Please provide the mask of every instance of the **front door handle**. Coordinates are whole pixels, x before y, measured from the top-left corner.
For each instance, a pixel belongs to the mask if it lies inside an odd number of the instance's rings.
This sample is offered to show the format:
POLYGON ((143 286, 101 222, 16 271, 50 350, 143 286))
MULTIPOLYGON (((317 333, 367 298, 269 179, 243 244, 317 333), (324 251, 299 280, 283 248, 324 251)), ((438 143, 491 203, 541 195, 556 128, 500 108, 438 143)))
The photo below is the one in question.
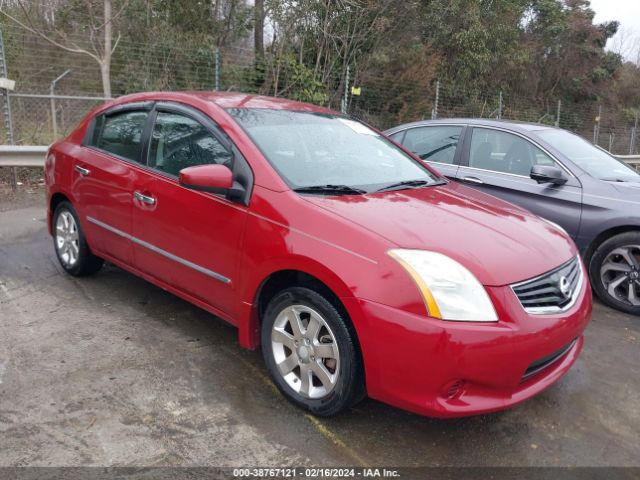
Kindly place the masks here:
POLYGON ((76 165, 75 164, 74 169, 82 175, 85 176, 89 175, 90 171, 91 170, 78 166, 80 165, 76 165))
POLYGON ((134 198, 142 202, 143 203, 150 205, 154 205, 156 203, 156 199, 155 198, 151 196, 145 195, 138 191, 135 191, 133 194, 134 198))
POLYGON ((468 176, 467 177, 463 177, 461 180, 464 182, 476 184, 484 184, 484 181, 476 177, 472 177, 468 176))

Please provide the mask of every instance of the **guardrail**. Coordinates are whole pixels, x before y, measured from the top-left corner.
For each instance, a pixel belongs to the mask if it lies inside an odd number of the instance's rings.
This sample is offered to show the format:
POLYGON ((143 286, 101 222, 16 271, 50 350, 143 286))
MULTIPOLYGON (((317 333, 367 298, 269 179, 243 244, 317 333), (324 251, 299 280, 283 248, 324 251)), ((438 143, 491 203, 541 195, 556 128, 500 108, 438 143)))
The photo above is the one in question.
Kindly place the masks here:
POLYGON ((44 167, 45 156, 49 146, 24 146, 0 145, 0 167, 44 167))
POLYGON ((616 158, 623 161, 629 165, 637 169, 638 170, 640 170, 640 155, 615 155, 616 158))
MULTIPOLYGON (((0 145, 0 167, 44 167, 45 156, 49 146, 22 146, 0 145)), ((615 155, 615 157, 640 170, 640 155, 615 155)))

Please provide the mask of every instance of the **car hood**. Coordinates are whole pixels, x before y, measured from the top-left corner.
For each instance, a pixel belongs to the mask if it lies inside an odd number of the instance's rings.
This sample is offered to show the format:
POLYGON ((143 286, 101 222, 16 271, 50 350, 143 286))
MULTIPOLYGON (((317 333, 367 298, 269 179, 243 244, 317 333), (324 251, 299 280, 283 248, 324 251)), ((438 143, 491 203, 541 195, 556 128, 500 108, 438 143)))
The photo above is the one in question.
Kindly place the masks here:
POLYGON ((456 183, 450 183, 446 185, 363 195, 335 196, 331 197, 305 196, 306 200, 367 229, 383 237, 397 247, 435 251, 449 256, 468 268, 485 286, 499 286, 514 283, 537 276, 560 265, 576 255, 576 247, 567 234, 550 223, 514 205, 456 183))

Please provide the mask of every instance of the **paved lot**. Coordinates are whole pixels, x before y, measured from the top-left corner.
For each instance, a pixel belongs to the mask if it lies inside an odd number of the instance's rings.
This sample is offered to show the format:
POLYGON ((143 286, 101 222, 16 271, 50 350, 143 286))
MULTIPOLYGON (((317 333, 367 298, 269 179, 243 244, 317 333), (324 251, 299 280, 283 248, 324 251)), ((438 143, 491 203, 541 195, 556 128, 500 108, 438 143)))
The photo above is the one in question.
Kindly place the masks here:
POLYGON ((640 320, 598 305, 586 335, 586 345, 582 357, 566 378, 543 394, 514 409, 498 414, 455 420, 437 420, 418 417, 368 399, 339 418, 318 420, 289 405, 269 383, 259 352, 247 352, 237 346, 235 330, 222 321, 144 281, 110 265, 92 278, 74 279, 60 271, 45 226, 42 206, 0 211, 0 466, 45 465, 212 465, 240 466, 273 465, 493 465, 569 465, 573 466, 640 465, 640 320))

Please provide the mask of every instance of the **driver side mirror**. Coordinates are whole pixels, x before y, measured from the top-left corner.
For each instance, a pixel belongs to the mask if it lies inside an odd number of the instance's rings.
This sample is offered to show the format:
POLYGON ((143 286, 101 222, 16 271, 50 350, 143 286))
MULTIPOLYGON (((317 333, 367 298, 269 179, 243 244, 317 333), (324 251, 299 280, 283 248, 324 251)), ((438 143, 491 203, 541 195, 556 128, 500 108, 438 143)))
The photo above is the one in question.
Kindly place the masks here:
POLYGON ((245 191, 244 187, 234 180, 232 171, 227 166, 216 164, 208 164, 184 168, 179 173, 179 184, 187 188, 194 190, 226 195, 233 200, 241 198, 245 191))
POLYGON ((550 183, 556 185, 561 185, 565 184, 568 180, 564 175, 561 169, 553 166, 541 165, 536 165, 532 167, 530 173, 530 177, 534 180, 539 184, 546 183, 550 183))

